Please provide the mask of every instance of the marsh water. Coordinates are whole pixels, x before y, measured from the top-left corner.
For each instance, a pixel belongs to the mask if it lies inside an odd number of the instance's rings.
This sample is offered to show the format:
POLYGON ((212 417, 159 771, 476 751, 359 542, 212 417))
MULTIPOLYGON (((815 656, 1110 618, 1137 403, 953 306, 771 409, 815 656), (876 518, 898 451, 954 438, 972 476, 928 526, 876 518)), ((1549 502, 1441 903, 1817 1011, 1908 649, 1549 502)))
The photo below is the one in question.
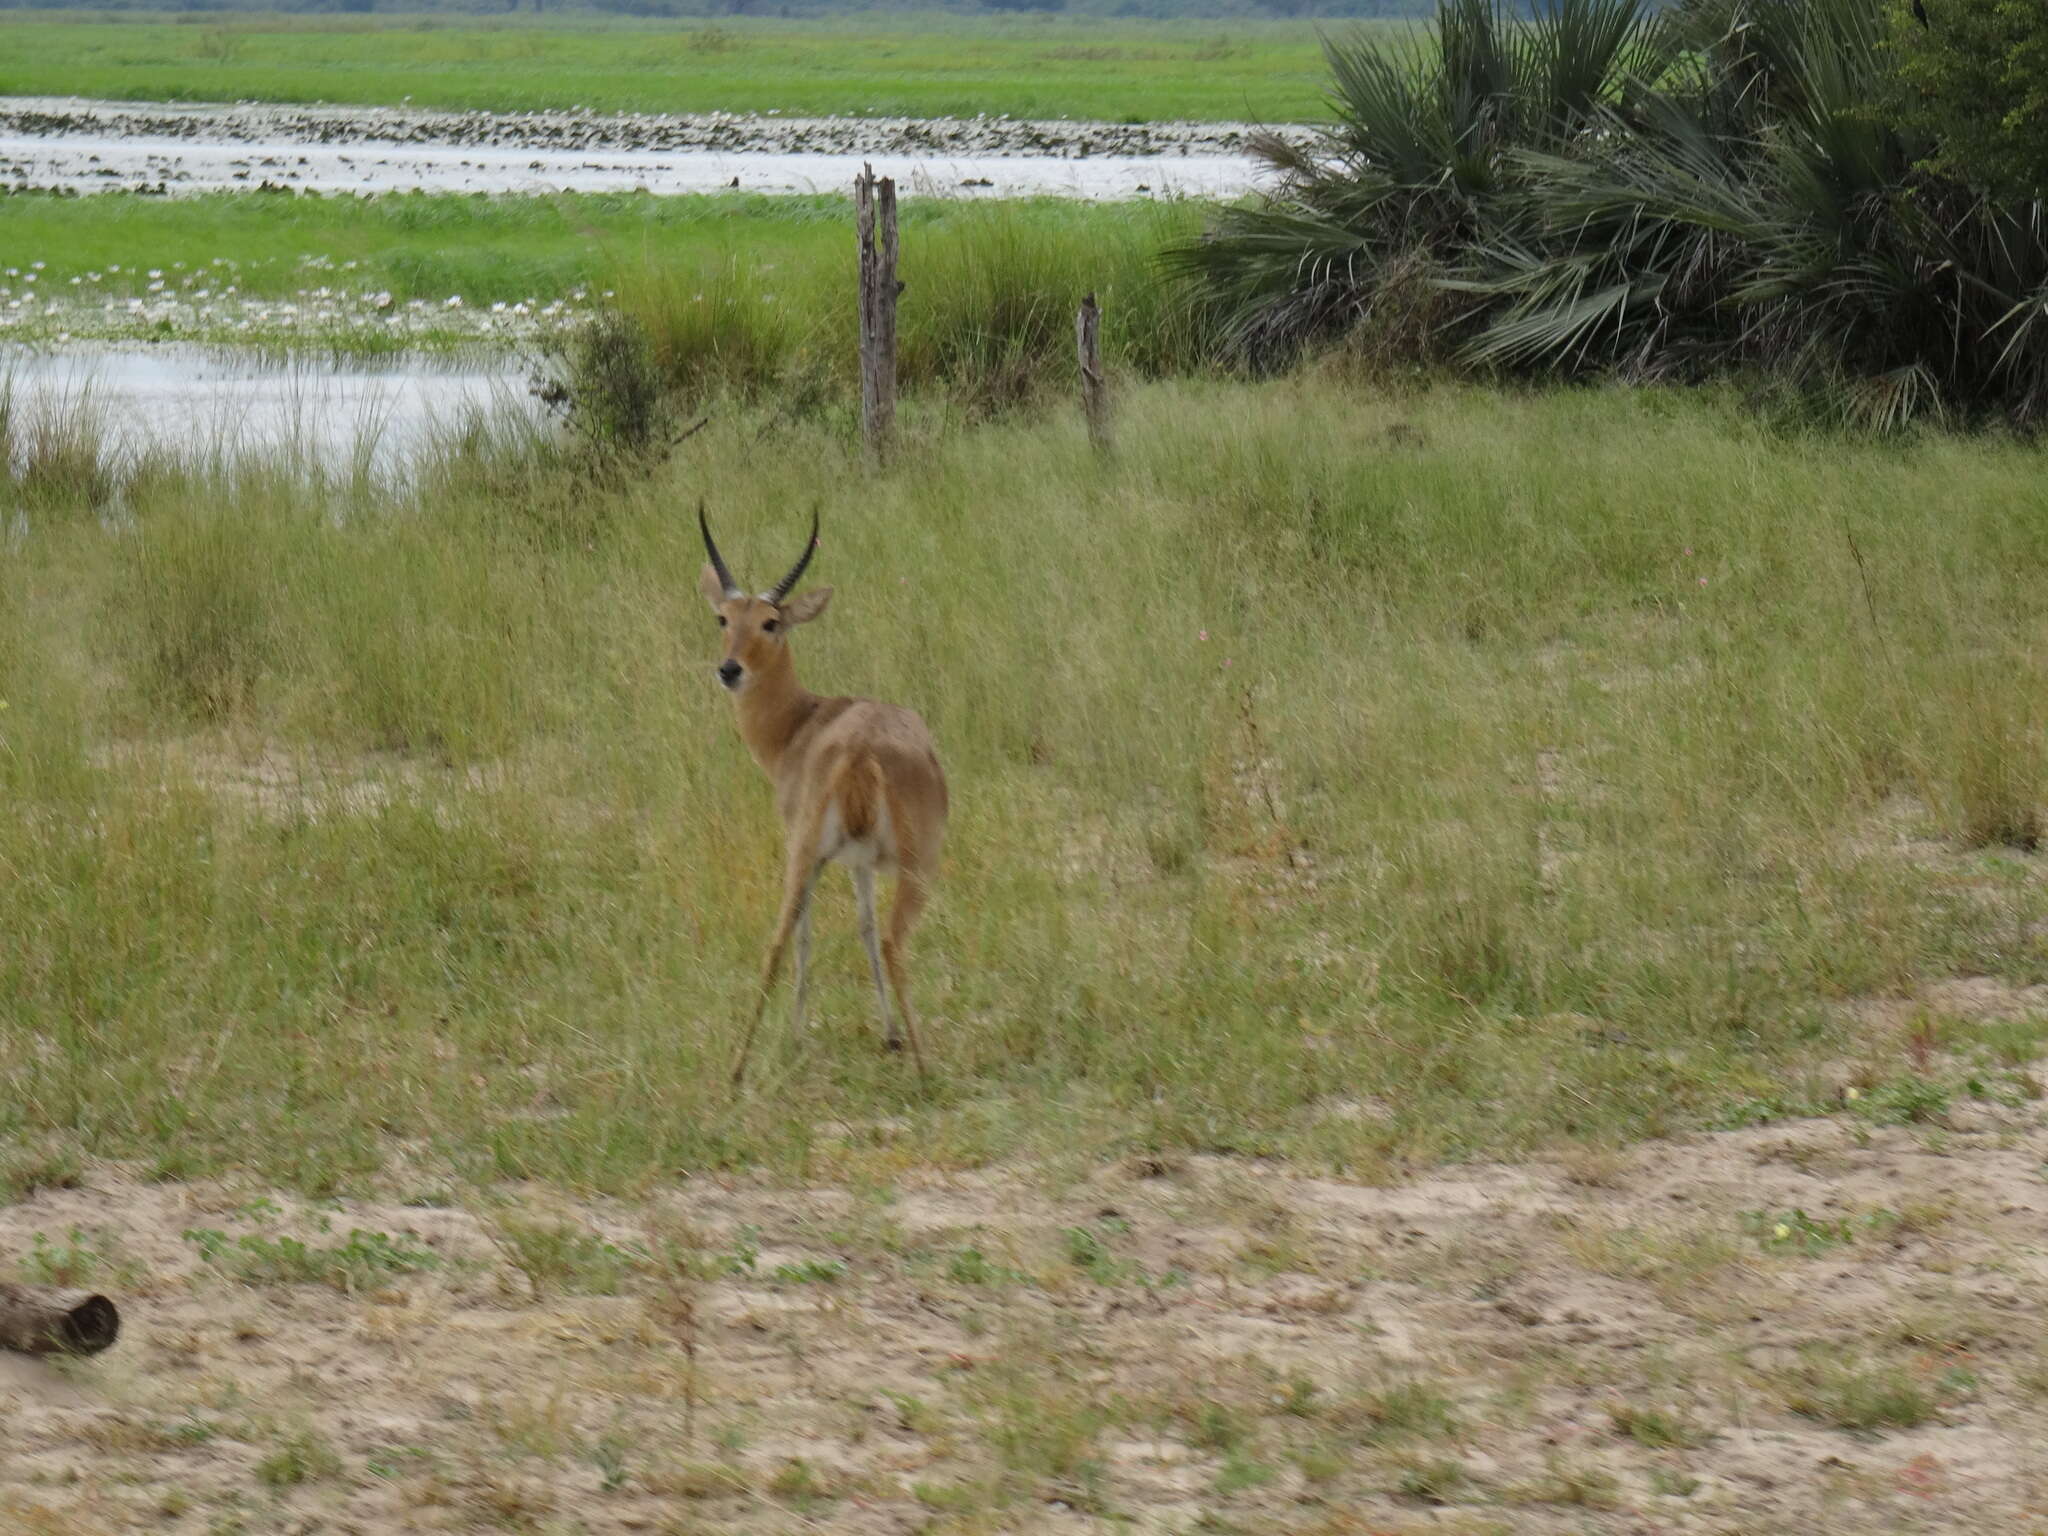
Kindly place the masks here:
POLYGON ((44 424, 82 423, 94 429, 114 453, 161 451, 202 459, 285 454, 326 471, 386 474, 401 469, 440 433, 455 432, 480 418, 538 421, 542 410, 529 391, 531 367, 508 352, 479 350, 459 357, 411 353, 366 358, 311 352, 284 354, 176 343, 134 344, 80 342, 53 349, 0 344, 0 385, 18 444, 44 424))
MULTIPOLYGON (((123 102, 0 96, 0 185, 68 192, 138 190, 172 196, 220 189, 369 194, 414 190, 473 193, 622 190, 669 194, 733 190, 761 193, 846 192, 863 164, 897 178, 905 196, 1131 198, 1238 195, 1252 187, 1258 170, 1247 125, 950 119, 797 118, 771 114, 462 113, 401 107, 123 102)), ((559 308, 475 316, 479 349, 456 359, 431 354, 339 355, 311 346, 287 354, 171 341, 139 343, 72 340, 71 329, 104 334, 113 301, 71 312, 25 274, 16 293, 0 286, 0 330, 40 328, 40 345, 0 342, 0 369, 17 450, 38 424, 83 424, 118 453, 157 449, 213 458, 286 451, 330 471, 387 471, 404 465, 439 432, 485 417, 537 420, 527 365, 512 348, 559 308)), ((390 296, 321 289, 298 300, 236 301, 252 312, 221 323, 296 333, 371 306, 395 336, 404 334, 422 300, 392 308, 390 296)), ((159 297, 125 299, 128 335, 170 325, 165 309, 210 299, 175 286, 159 297)), ((0 227, 0 269, 36 253, 7 251, 0 227)))
POLYGON ((0 182, 31 189, 72 191, 143 190, 169 195, 264 188, 317 193, 631 191, 662 195, 730 190, 775 194, 845 191, 865 164, 897 180, 904 195, 1017 197, 1043 195, 1105 200, 1182 195, 1230 198, 1251 189, 1258 172, 1246 125, 1179 123, 1125 124, 997 119, 817 119, 719 114, 453 113, 400 108, 112 102, 0 96, 0 182))

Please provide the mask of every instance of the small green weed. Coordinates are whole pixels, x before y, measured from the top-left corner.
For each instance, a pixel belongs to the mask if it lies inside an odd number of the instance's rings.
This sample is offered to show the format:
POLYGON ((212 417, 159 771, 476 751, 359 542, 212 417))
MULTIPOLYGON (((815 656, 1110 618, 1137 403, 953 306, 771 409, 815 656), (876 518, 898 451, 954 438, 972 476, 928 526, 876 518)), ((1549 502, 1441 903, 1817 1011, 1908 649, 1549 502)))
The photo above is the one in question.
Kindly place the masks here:
POLYGON ((1856 1224, 1848 1217, 1829 1220, 1816 1219, 1797 1208, 1780 1213, 1754 1210, 1743 1212, 1740 1218, 1744 1231, 1755 1238, 1762 1247, 1771 1252, 1795 1252, 1811 1256, 1821 1254, 1836 1246, 1854 1242, 1856 1224))
POLYGON ((17 1263, 22 1277, 28 1283, 60 1287, 81 1287, 124 1280, 134 1275, 134 1266, 121 1258, 119 1240, 107 1231, 73 1226, 63 1238, 54 1241, 41 1231, 33 1235, 29 1250, 17 1263))
POLYGON ((1185 1274, 1176 1268, 1154 1276, 1135 1260, 1119 1258, 1110 1247, 1110 1237, 1128 1232, 1128 1226, 1110 1218, 1096 1228, 1076 1226, 1064 1229, 1063 1236, 1068 1262, 1098 1285, 1109 1286, 1132 1283, 1148 1289, 1170 1287, 1184 1282, 1185 1274))
POLYGON ((1609 1417, 1616 1431, 1639 1444, 1651 1449, 1694 1448, 1706 1443, 1712 1437, 1674 1410, 1641 1407, 1618 1403, 1608 1406, 1609 1417))
POLYGON ((1441 1438, 1457 1434, 1458 1422, 1452 1399, 1437 1389, 1421 1382, 1405 1381, 1381 1388, 1362 1389, 1333 1400, 1325 1412, 1326 1421, 1361 1444, 1380 1444, 1410 1438, 1441 1438))
POLYGON ((364 1469, 376 1478, 395 1480, 415 1476, 431 1468, 437 1462, 434 1453, 425 1447, 407 1445, 383 1447, 372 1451, 365 1457, 364 1469))
POLYGON ((0 1145, 0 1206, 16 1203, 43 1189, 66 1189, 78 1187, 83 1175, 83 1159, 75 1147, 59 1140, 28 1140, 0 1145))
POLYGON ((946 1278, 958 1284, 985 1286, 1028 1283, 1030 1277, 1022 1271, 994 1262, 976 1247, 966 1247, 957 1251, 948 1259, 945 1270, 946 1278))
POLYGON ((1563 1505, 1602 1510, 1611 1508, 1617 1503, 1618 1481, 1603 1468, 1581 1464, 1559 1456, 1551 1460, 1542 1476, 1532 1483, 1513 1490, 1512 1495, 1516 1502, 1563 1505))
POLYGON ((1700 1488, 1700 1479, 1657 1464, 1652 1464, 1648 1470, 1649 1481, 1653 1492, 1662 1497, 1688 1498, 1700 1488))
POLYGON ((1939 1123, 1946 1117, 1952 1095, 1951 1087, 1930 1077, 1911 1074, 1902 1074, 1887 1078, 1867 1090, 1857 1091, 1849 1106, 1858 1115, 1876 1124, 1891 1125, 1939 1123))
POLYGON ((1254 1459, 1241 1449, 1231 1451, 1225 1458, 1216 1476, 1214 1486, 1218 1496, 1226 1496, 1263 1486, 1273 1481, 1277 1474, 1273 1468, 1254 1459))
POLYGON ((847 1275, 847 1266, 838 1260, 805 1260, 794 1263, 777 1265, 770 1272, 770 1279, 782 1284, 835 1284, 847 1275))
POLYGON ((322 1247, 291 1236, 271 1237, 255 1233, 233 1238, 216 1229, 188 1229, 182 1236, 198 1248, 202 1261, 250 1285, 320 1283, 351 1294, 392 1275, 416 1273, 438 1267, 442 1259, 430 1250, 381 1232, 354 1229, 343 1243, 322 1247))
POLYGON ((526 1278, 533 1294, 616 1295, 623 1292, 636 1269, 648 1262, 644 1249, 624 1248, 567 1220, 530 1220, 500 1215, 489 1226, 504 1257, 526 1278))
POLYGON ((1409 1461, 1400 1468, 1395 1481, 1395 1491, 1404 1496, 1434 1505, 1445 1505, 1455 1501, 1468 1482, 1468 1474, 1462 1463, 1450 1458, 1428 1458, 1409 1461))
POLYGON ((1846 1361, 1814 1355, 1783 1376, 1781 1386, 1786 1406, 1795 1413, 1836 1428, 1861 1431, 1888 1428, 1914 1428, 1935 1420, 1944 1401, 1966 1397, 1975 1383, 1967 1375, 1928 1377, 1889 1361, 1846 1361))
POLYGON ((1065 1229, 1063 1234, 1068 1262, 1088 1275, 1091 1280, 1100 1285, 1116 1285, 1129 1275, 1131 1267, 1115 1257, 1101 1234, 1091 1228, 1077 1226, 1065 1229))
POLYGON ((1215 1399, 1201 1399, 1186 1416, 1188 1441, 1197 1448, 1213 1451, 1234 1452, 1242 1448, 1249 1438, 1249 1426, 1242 1415, 1229 1405, 1215 1399))
POLYGON ((342 1471, 341 1459, 321 1436, 309 1428, 297 1431, 286 1437, 278 1449, 259 1461, 255 1468, 256 1479, 267 1487, 282 1490, 307 1482, 335 1477, 342 1471))
POLYGON ((616 1434, 607 1434, 599 1438, 591 1447, 589 1453, 590 1460, 600 1473, 602 1491, 608 1493, 616 1492, 623 1488, 629 1477, 626 1454, 630 1444, 616 1434))
POLYGON ((802 1457, 795 1457, 786 1461, 767 1482, 764 1489, 770 1496, 805 1514, 812 1513, 842 1496, 827 1484, 813 1465, 802 1457))

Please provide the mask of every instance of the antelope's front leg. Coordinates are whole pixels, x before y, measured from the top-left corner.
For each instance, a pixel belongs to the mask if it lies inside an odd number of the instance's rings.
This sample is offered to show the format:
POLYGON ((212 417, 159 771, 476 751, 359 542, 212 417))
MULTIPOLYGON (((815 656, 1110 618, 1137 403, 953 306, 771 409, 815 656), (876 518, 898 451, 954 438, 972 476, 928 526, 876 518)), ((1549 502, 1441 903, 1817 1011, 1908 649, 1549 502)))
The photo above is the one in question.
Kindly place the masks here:
POLYGON ((782 959, 793 932, 805 916, 821 865, 811 852, 814 838, 793 841, 786 865, 784 896, 775 931, 764 957, 757 999, 731 1079, 736 1087, 742 1082, 750 1056, 752 1045, 781 967, 782 959))

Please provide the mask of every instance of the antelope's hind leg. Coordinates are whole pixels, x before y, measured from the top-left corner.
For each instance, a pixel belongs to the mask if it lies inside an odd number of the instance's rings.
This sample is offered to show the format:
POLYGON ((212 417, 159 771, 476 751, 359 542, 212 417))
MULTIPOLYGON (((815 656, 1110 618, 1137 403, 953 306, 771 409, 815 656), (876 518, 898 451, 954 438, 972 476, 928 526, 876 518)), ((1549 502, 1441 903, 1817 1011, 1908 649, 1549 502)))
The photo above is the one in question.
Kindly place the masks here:
POLYGON ((906 860, 900 868, 894 893, 888 933, 881 943, 882 960, 894 992, 906 1039, 921 1078, 926 1074, 920 1045, 915 1015, 909 999, 903 956, 907 938, 928 898, 927 881, 906 860))
POLYGON ((794 932, 794 966, 793 1032, 800 1034, 804 1031, 806 1023, 808 972, 809 967, 811 932, 816 878, 814 872, 812 888, 807 893, 799 913, 794 932))
POLYGON ((875 873, 871 866, 859 865, 851 870, 856 897, 860 934, 869 962, 882 1024, 885 1047, 891 1050, 901 1049, 901 1040, 889 1003, 882 958, 875 903, 875 873))

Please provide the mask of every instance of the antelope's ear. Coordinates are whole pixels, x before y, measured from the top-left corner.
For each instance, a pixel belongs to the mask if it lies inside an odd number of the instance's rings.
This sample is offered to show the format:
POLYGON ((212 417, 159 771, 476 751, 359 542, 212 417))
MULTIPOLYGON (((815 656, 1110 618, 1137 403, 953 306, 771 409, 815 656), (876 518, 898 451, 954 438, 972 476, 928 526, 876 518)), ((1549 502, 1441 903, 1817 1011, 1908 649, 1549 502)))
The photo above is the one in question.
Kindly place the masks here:
POLYGON ((716 611, 726 600, 724 585, 714 567, 708 561, 701 569, 699 583, 700 592, 711 607, 716 611))
POLYGON ((834 590, 830 585, 809 590, 786 601, 782 606, 783 615, 787 623, 794 625, 808 622, 822 616, 830 601, 834 590))

